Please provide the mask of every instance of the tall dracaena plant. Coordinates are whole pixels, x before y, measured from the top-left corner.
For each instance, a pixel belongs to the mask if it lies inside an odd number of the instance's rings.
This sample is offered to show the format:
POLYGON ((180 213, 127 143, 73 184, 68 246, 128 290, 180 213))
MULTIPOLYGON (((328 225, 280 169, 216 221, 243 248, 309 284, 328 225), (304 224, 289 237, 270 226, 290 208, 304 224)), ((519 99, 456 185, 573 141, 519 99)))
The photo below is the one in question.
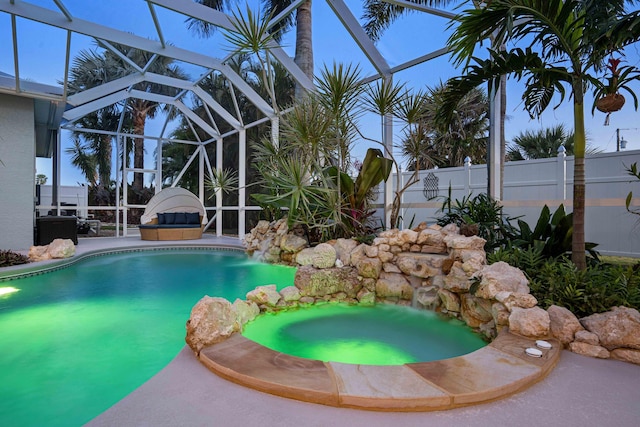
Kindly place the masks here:
POLYGON ((276 33, 269 32, 269 23, 272 17, 271 14, 262 15, 259 13, 255 14, 247 4, 246 13, 243 15, 239 8, 232 14, 231 22, 233 30, 224 31, 224 37, 231 46, 229 50, 235 53, 244 54, 255 55, 259 61, 262 74, 262 80, 271 100, 272 106, 276 115, 280 112, 276 98, 274 71, 272 65, 272 59, 270 53, 270 47, 275 45, 275 41, 276 33))
MULTIPOLYGON (((411 161, 416 162, 421 154, 421 149, 420 139, 423 133, 419 131, 420 122, 425 117, 426 111, 425 94, 419 91, 414 93, 407 91, 403 83, 396 83, 383 79, 376 82, 366 89, 365 105, 366 110, 383 116, 388 115, 394 116, 403 126, 404 139, 412 142, 408 146, 416 147, 414 151, 410 153, 411 161)), ((419 171, 416 167, 407 183, 402 184, 402 177, 400 173, 396 174, 396 187, 390 215, 390 225, 395 227, 399 225, 401 202, 402 196, 407 189, 418 181, 419 171)), ((392 152, 387 150, 385 154, 390 158, 398 172, 400 172, 400 167, 392 152)), ((382 145, 380 141, 373 141, 382 145)))

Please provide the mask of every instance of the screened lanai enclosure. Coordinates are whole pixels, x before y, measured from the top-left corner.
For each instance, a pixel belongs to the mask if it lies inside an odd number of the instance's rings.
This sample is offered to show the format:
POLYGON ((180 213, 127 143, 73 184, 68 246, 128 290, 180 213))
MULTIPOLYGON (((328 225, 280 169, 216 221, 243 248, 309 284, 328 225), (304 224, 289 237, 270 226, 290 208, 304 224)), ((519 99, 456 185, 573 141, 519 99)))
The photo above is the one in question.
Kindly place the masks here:
MULTIPOLYGON (((376 29, 378 35, 371 39, 371 19, 364 16, 363 2, 351 0, 284 1, 270 14, 259 1, 231 3, 221 12, 206 5, 215 2, 182 0, 124 0, 101 2, 74 0, 0 0, 0 100, 3 147, 0 156, 4 166, 3 187, 27 196, 6 197, 10 216, 24 218, 32 229, 35 191, 33 159, 37 157, 37 173, 44 173, 53 187, 52 204, 41 208, 60 213, 60 185, 88 185, 89 202, 76 208, 114 221, 126 236, 128 226, 136 222, 150 196, 168 186, 182 186, 197 195, 208 210, 209 226, 218 234, 242 235, 258 220, 261 208, 249 195, 259 191, 251 147, 269 139, 277 147, 280 121, 295 100, 317 89, 316 78, 341 63, 358 69, 358 79, 364 83, 401 80, 415 88, 445 80, 456 72, 449 62, 445 45, 454 8, 459 2, 451 2, 445 11, 401 0, 377 1, 394 19, 376 29), (215 177, 224 170, 235 176, 233 190, 224 192, 215 177), (253 25, 261 31, 252 43, 238 44, 238 35, 253 25), (32 122, 35 130, 22 132, 19 127, 29 128, 32 122), (35 148, 24 150, 35 138, 35 148)), ((348 154, 355 160, 362 159, 368 146, 393 151, 395 123, 390 116, 368 114, 360 117, 362 132, 348 154)), ((386 184, 384 208, 391 206, 391 181, 386 184)))

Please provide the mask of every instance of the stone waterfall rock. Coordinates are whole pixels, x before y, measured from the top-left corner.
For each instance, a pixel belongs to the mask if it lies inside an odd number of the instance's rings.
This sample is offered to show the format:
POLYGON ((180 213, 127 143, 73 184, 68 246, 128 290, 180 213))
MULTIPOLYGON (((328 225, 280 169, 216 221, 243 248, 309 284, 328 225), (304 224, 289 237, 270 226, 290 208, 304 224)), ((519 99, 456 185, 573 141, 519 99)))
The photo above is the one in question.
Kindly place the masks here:
POLYGON ((490 299, 494 299, 498 293, 504 291, 522 294, 529 294, 530 290, 528 286, 528 280, 522 271, 504 262, 499 262, 486 266, 480 271, 481 281, 475 295, 481 298, 490 299))
POLYGON ((224 298, 205 296, 192 308, 190 317, 186 324, 187 333, 185 341, 197 356, 204 347, 223 341, 235 332, 239 330, 239 324, 236 311, 232 304, 224 298))
POLYGON ((376 296, 381 299, 385 299, 390 297, 394 297, 405 300, 412 300, 413 294, 413 288, 403 274, 391 273, 386 273, 382 272, 376 284, 376 296))
POLYGON ((353 267, 331 268, 319 270, 309 266, 302 266, 297 269, 294 281, 295 286, 299 289, 301 297, 320 297, 341 292, 345 292, 349 298, 355 298, 364 284, 359 280, 357 271, 353 267))
POLYGON ((308 243, 306 239, 292 234, 285 234, 282 238, 280 242, 280 247, 283 251, 292 253, 300 251, 308 246, 308 243))
POLYGON ((448 256, 439 254, 415 253, 398 253, 396 260, 396 264, 401 271, 406 274, 409 275, 422 278, 429 278, 441 274, 443 262, 448 258, 448 256))
POLYGON ((327 243, 322 243, 312 248, 305 248, 298 253, 296 257, 296 262, 303 266, 308 265, 312 265, 317 268, 323 269, 332 267, 336 264, 337 254, 333 246, 327 243))

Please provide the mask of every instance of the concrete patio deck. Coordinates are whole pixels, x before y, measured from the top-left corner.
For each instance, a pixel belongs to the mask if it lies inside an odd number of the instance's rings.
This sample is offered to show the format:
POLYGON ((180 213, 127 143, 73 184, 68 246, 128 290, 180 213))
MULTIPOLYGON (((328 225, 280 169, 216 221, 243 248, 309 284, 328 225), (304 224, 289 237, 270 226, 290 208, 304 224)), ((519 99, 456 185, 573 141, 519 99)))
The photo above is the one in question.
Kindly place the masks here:
POLYGON ((544 380, 521 392, 506 398, 489 403, 444 411, 418 413, 376 412, 327 406, 303 402, 275 396, 247 388, 225 380, 211 373, 196 358, 186 345, 175 359, 163 370, 121 401, 89 423, 88 427, 117 426, 245 426, 303 426, 308 427, 347 426, 351 427, 422 426, 436 427, 447 426, 503 426, 536 427, 542 426, 585 427, 615 426, 620 427, 637 427, 640 423, 640 367, 619 361, 593 359, 563 351, 558 365, 544 380))

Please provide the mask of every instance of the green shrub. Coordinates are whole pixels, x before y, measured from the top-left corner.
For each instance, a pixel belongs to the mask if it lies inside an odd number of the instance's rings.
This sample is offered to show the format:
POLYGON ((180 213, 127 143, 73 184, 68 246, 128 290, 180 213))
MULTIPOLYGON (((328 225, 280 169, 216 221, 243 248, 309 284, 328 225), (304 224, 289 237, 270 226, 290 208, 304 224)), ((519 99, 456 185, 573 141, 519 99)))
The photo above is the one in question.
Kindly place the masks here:
POLYGON ((610 310, 613 306, 624 306, 640 309, 640 264, 632 265, 614 265, 605 263, 593 262, 583 271, 578 270, 572 262, 566 258, 548 259, 543 256, 540 248, 530 248, 525 249, 515 248, 501 250, 487 256, 490 263, 503 261, 522 270, 529 279, 531 294, 537 298, 539 306, 545 309, 552 305, 558 305, 566 308, 573 312, 576 316, 581 317, 610 310))
MULTIPOLYGON (((508 245, 525 249, 532 248, 539 250, 542 255, 547 258, 555 258, 566 255, 570 255, 572 249, 573 213, 566 214, 562 203, 552 215, 548 206, 544 206, 533 230, 529 226, 527 223, 519 219, 517 220, 518 226, 517 231, 508 245)), ((593 258, 598 259, 598 253, 593 249, 598 245, 594 243, 586 242, 585 248, 593 258)))
POLYGON ((0 267, 7 267, 15 265, 25 264, 30 262, 28 257, 24 255, 8 250, 0 250, 0 267))
POLYGON ((462 229, 467 228, 477 228, 477 234, 486 240, 485 249, 486 253, 491 253, 498 248, 505 247, 517 231, 509 222, 516 218, 507 218, 503 213, 503 209, 499 202, 493 199, 489 195, 483 193, 473 197, 467 196, 460 200, 451 201, 451 189, 449 189, 449 196, 445 200, 441 209, 442 214, 437 220, 437 224, 443 226, 453 223, 462 229))

